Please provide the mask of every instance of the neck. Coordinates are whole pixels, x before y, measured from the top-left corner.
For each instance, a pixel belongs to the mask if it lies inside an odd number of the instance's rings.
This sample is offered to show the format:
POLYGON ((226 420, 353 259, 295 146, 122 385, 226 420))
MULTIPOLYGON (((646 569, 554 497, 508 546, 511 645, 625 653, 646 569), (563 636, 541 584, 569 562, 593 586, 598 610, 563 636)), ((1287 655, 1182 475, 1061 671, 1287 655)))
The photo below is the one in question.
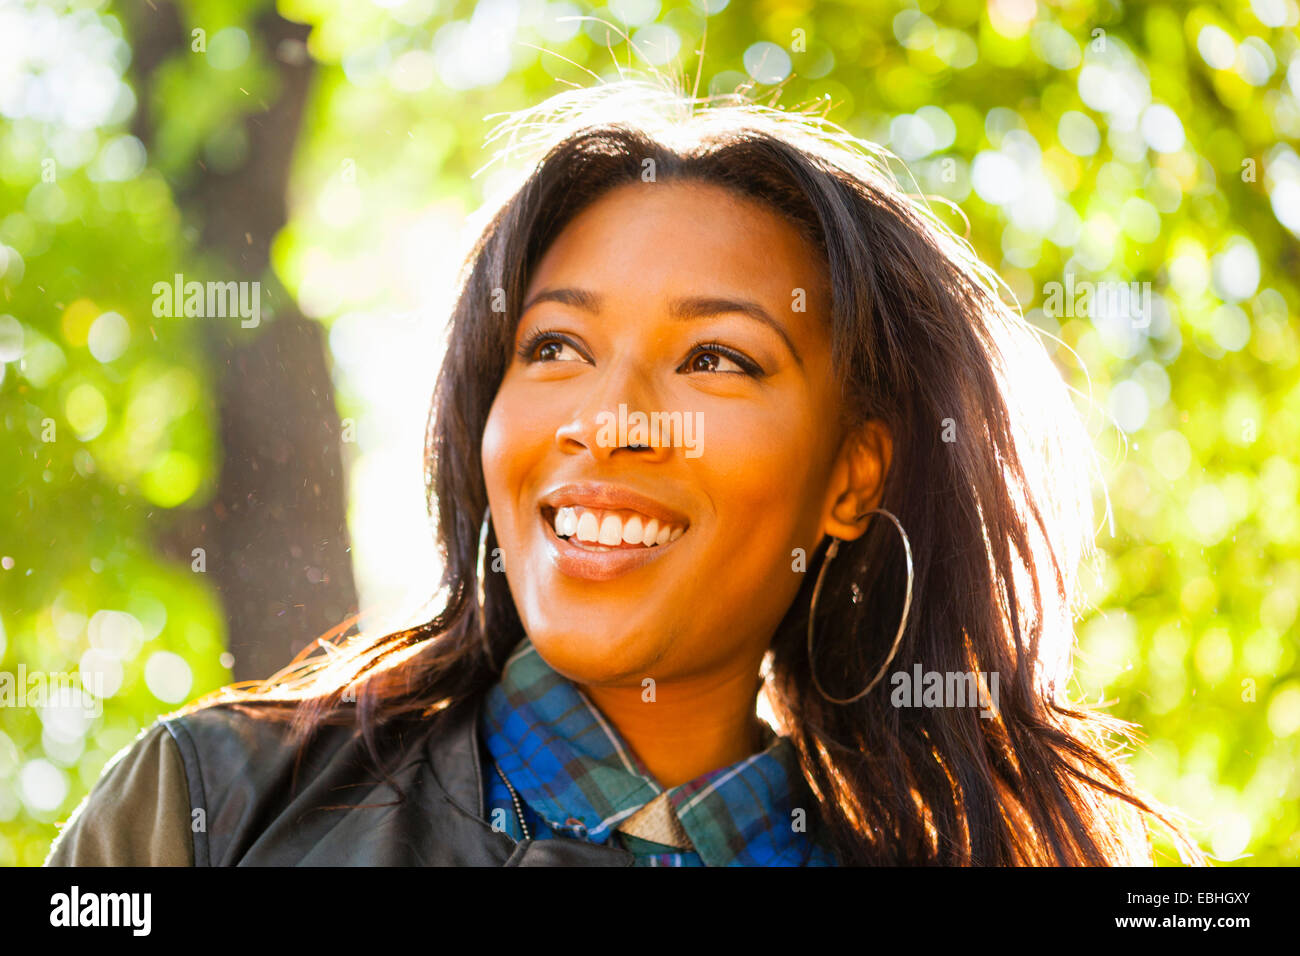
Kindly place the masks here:
POLYGON ((755 713, 755 697, 759 682, 757 660, 752 667, 740 667, 733 673, 721 676, 716 673, 669 682, 660 680, 653 687, 653 700, 648 687, 579 685, 584 694, 608 719, 665 790, 684 783, 710 771, 731 765, 759 751, 763 740, 760 721, 755 713))

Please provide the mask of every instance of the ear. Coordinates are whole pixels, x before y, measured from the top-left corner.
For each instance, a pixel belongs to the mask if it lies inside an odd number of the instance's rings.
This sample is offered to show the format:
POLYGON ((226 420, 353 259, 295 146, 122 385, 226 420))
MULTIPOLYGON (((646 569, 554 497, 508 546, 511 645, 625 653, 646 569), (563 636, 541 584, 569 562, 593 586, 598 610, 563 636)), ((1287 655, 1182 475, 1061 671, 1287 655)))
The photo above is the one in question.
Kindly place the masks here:
POLYGON ((879 506, 885 481, 892 459, 892 436, 883 421, 874 419, 847 433, 833 469, 823 514, 821 533, 852 541, 866 532, 867 520, 858 521, 858 516, 879 506))

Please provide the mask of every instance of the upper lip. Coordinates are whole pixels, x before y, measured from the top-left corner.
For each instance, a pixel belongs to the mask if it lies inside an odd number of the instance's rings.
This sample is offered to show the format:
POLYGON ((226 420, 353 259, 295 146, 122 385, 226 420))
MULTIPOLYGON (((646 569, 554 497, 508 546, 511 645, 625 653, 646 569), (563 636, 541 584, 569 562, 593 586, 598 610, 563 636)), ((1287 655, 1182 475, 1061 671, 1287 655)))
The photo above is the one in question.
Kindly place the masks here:
POLYGON ((648 496, 623 486, 594 482, 577 482, 562 485, 552 490, 541 498, 540 507, 555 509, 575 505, 593 509, 632 510, 671 525, 687 526, 690 520, 680 512, 648 496))

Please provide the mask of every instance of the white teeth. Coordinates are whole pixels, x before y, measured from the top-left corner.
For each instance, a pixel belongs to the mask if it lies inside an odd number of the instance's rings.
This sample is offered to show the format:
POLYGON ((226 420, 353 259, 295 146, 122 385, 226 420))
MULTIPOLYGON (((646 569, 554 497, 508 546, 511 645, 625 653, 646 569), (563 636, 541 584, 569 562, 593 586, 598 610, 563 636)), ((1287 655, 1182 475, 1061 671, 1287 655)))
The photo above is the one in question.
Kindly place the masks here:
POLYGON ((579 539, 587 542, 596 543, 599 537, 599 523, 595 514, 589 511, 584 511, 579 519, 576 534, 579 539))
POLYGON ((609 546, 621 544, 623 536, 623 523, 616 515, 607 514, 600 523, 599 543, 609 546))
POLYGON ((655 545, 659 529, 659 523, 657 519, 651 518, 644 528, 643 532, 642 542, 646 547, 655 545))
POLYGON ((684 533, 685 527, 663 524, 656 518, 647 519, 635 514, 623 519, 617 513, 583 509, 578 506, 566 506, 557 509, 553 520, 554 532, 561 537, 567 537, 591 544, 599 544, 604 550, 624 543, 633 544, 639 543, 646 547, 660 546, 675 540, 684 533))
POLYGON ((644 533, 642 521, 639 517, 634 515, 624 522, 622 530, 622 541, 628 543, 641 543, 644 533))

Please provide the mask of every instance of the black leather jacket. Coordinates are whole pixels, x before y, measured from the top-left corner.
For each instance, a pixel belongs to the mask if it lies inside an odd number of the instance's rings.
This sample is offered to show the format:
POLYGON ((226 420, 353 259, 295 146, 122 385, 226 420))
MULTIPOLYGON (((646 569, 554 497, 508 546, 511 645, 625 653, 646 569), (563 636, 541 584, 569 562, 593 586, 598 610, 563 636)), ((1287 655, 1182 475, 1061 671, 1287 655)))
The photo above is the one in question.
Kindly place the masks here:
POLYGON ((212 707, 162 721, 180 749, 190 794, 194 834, 194 861, 196 866, 341 865, 406 866, 631 866, 634 857, 626 850, 565 838, 516 841, 484 820, 484 757, 477 731, 481 695, 434 721, 405 721, 380 733, 380 744, 386 767, 404 794, 402 801, 373 765, 354 726, 325 726, 304 748, 294 781, 299 747, 286 744, 287 721, 262 719, 231 705, 212 707))

